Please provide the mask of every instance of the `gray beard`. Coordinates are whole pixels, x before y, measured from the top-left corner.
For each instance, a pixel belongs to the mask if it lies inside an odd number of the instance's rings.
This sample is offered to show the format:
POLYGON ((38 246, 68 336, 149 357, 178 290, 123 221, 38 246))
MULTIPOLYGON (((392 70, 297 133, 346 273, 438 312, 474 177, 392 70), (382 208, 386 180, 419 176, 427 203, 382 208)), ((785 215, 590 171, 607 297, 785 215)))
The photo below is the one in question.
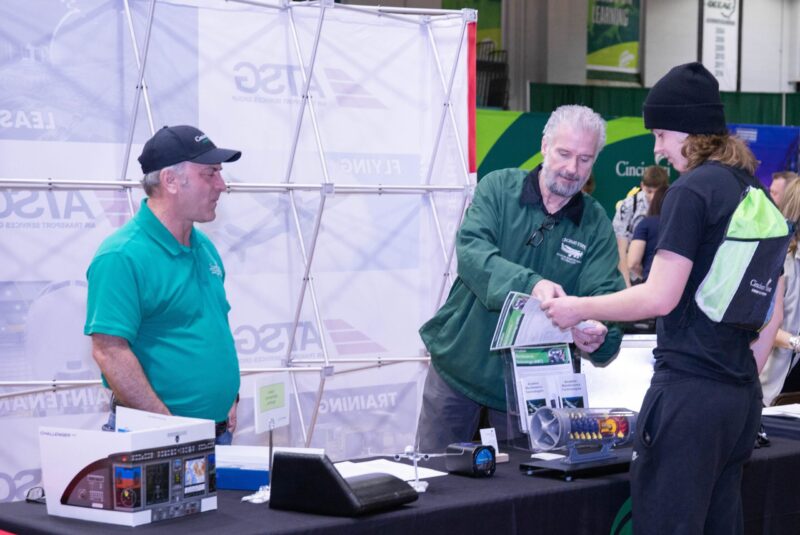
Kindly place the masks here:
POLYGON ((545 185, 551 193, 563 197, 568 198, 573 196, 580 191, 588 178, 576 182, 572 182, 562 185, 558 183, 556 179, 557 175, 552 174, 543 169, 545 173, 545 185))

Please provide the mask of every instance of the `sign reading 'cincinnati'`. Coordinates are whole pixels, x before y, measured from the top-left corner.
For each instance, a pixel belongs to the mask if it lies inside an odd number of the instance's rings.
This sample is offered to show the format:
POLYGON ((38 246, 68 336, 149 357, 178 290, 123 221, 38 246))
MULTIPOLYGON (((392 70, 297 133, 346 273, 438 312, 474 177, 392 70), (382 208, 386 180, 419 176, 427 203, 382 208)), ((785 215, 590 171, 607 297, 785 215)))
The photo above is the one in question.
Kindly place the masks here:
MULTIPOLYGON (((620 160, 615 164, 615 172, 618 177, 642 177, 646 168, 651 166, 641 161, 639 165, 632 164, 630 161, 620 160)), ((670 168, 662 166, 668 173, 670 168)))

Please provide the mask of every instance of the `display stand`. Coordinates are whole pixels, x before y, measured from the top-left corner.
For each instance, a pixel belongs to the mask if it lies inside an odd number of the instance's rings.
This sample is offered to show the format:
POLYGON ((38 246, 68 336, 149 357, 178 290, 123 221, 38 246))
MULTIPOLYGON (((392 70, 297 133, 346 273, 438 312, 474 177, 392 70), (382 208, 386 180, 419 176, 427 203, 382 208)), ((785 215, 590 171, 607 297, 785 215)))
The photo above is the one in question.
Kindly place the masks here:
POLYGON ((529 437, 530 420, 537 409, 544 407, 556 409, 561 407, 582 408, 589 405, 584 376, 573 372, 572 356, 569 345, 561 343, 547 345, 511 348, 503 351, 505 384, 507 404, 507 421, 508 437, 501 437, 514 449, 533 450, 534 446, 529 437))
POLYGON ((522 426, 522 418, 528 418, 527 413, 522 413, 520 406, 516 384, 513 358, 510 350, 503 350, 502 357, 504 364, 505 390, 506 394, 507 406, 506 412, 507 416, 507 436, 498 438, 509 447, 518 450, 530 451, 531 448, 527 428, 522 426))
POLYGON ((420 480, 419 476, 418 463, 419 460, 428 460, 432 455, 421 453, 415 450, 414 447, 409 445, 405 449, 403 454, 395 454, 394 458, 396 461, 404 458, 411 460, 414 468, 414 481, 408 481, 408 484, 419 493, 423 493, 427 490, 428 482, 420 480))
POLYGON ((520 470, 527 475, 558 477, 570 482, 577 477, 586 477, 626 471, 630 465, 632 450, 627 448, 616 451, 609 456, 594 460, 583 460, 579 462, 566 462, 562 459, 546 460, 534 460, 520 464, 520 470))
POLYGON ((636 429, 637 413, 625 409, 591 409, 565 408, 553 409, 544 407, 535 411, 529 422, 529 436, 532 448, 538 451, 566 450, 566 455, 559 459, 537 460, 521 464, 521 469, 529 475, 547 474, 554 473, 569 480, 578 475, 595 474, 599 472, 618 471, 625 470, 631 458, 630 449, 625 454, 613 449, 617 447, 631 444, 636 429))

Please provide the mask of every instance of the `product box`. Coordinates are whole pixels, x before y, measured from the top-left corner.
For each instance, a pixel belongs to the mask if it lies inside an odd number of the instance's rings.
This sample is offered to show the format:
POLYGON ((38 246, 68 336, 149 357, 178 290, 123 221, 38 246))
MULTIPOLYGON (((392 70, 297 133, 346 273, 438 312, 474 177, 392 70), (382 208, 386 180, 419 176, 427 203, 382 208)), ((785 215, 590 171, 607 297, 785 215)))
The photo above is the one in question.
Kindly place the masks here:
POLYGON ((161 415, 119 407, 116 414, 117 432, 49 427, 40 427, 39 433, 43 479, 48 514, 120 525, 134 526, 216 509, 216 471, 214 422, 206 420, 161 415))

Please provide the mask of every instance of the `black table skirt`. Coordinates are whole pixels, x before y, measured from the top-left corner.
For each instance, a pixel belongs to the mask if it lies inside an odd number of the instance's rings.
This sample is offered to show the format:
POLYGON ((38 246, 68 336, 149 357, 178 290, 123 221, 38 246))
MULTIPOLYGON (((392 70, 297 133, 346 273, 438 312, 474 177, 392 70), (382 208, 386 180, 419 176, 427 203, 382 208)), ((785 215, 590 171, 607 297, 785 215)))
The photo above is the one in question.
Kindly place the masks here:
MULTIPOLYGON (((21 534, 52 533, 99 534, 141 532, 209 534, 230 533, 235 535, 301 533, 337 534, 403 534, 442 533, 495 535, 506 534, 609 534, 625 520, 624 507, 629 497, 628 473, 619 473, 564 481, 557 478, 522 475, 518 464, 528 459, 524 452, 511 451, 511 462, 499 465, 495 477, 480 479, 451 475, 430 479, 429 489, 417 501, 395 510, 355 519, 320 516, 269 509, 267 505, 241 502, 245 492, 219 491, 217 511, 130 528, 48 516, 44 505, 21 502, 0 505, 0 529, 21 534)), ((756 450, 746 468, 743 483, 746 533, 798 534, 800 529, 800 442, 773 436, 771 446, 756 450)), ((441 459, 433 459, 423 465, 441 469, 441 459)))

